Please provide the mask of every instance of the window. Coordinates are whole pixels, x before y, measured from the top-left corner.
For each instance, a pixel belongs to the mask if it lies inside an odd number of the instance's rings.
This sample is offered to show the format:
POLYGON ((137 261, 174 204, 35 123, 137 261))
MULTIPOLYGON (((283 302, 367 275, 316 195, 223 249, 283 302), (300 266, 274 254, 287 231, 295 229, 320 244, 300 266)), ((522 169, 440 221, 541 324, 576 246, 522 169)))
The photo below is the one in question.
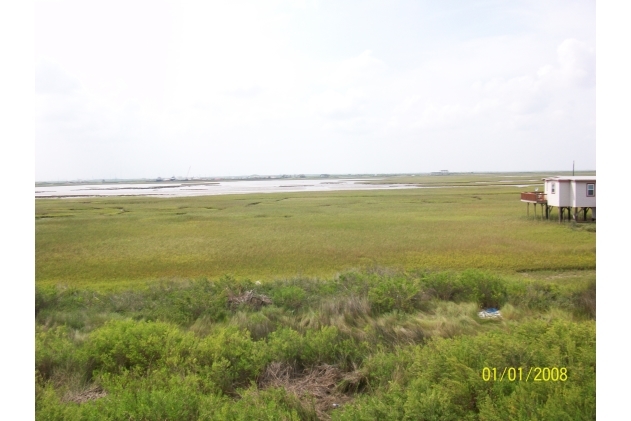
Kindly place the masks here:
POLYGON ((556 183, 552 182, 554 183, 551 183, 551 194, 555 194, 555 191, 556 183))
POLYGON ((594 197, 595 195, 595 184, 591 183, 589 184, 587 184, 587 197, 594 197))

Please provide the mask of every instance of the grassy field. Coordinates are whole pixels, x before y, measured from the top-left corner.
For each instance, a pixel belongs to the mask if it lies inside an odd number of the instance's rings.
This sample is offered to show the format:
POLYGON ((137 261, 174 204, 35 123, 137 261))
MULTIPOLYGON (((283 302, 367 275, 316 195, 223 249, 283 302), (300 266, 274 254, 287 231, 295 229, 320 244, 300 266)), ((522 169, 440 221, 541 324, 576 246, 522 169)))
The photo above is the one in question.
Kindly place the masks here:
POLYGON ((186 198, 96 198, 36 200, 36 351, 35 366, 36 416, 38 420, 390 420, 595 420, 596 372, 596 319, 595 223, 562 223, 530 219, 518 195, 524 188, 504 186, 500 175, 437 177, 404 177, 369 181, 450 187, 352 192, 239 195, 186 198), (478 310, 497 307, 503 316, 497 319, 480 319, 478 310), (523 370, 521 380, 503 378, 502 371, 510 367, 523 370))
POLYGON ((112 288, 156 279, 217 277, 227 274, 264 280, 297 275, 327 277, 346 270, 383 266, 401 268, 459 269, 476 268, 508 272, 550 269, 595 269, 595 224, 559 224, 555 220, 537 221, 526 218, 526 205, 519 200, 520 187, 483 186, 379 191, 210 196, 189 198, 127 198, 37 199, 36 204, 36 280, 38 284, 58 284, 112 288))

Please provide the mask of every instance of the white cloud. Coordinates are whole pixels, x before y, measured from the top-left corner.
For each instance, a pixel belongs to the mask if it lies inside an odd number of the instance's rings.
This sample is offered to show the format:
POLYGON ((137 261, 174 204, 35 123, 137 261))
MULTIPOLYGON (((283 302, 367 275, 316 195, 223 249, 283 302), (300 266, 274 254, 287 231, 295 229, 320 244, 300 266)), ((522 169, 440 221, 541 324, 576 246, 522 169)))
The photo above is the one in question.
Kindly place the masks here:
POLYGON ((37 65, 35 73, 35 90, 36 94, 57 94, 66 95, 71 94, 82 88, 77 78, 71 76, 58 64, 46 59, 42 59, 37 65))
POLYGON ((355 117, 361 114, 362 105, 365 101, 365 94, 360 90, 348 90, 343 94, 333 90, 329 89, 322 93, 315 95, 311 98, 311 105, 318 114, 324 117, 337 120, 342 119, 346 119, 355 117))
POLYGON ((349 58, 338 63, 333 63, 329 65, 331 69, 329 75, 324 78, 324 82, 335 87, 355 86, 381 82, 379 76, 383 75, 386 68, 384 62, 374 57, 372 51, 366 50, 357 56, 349 58))
POLYGON ((595 109, 594 92, 592 88, 594 54, 587 44, 573 39, 567 39, 556 47, 557 64, 534 63, 532 72, 511 77, 501 76, 487 78, 481 77, 471 83, 469 73, 477 74, 476 66, 456 66, 453 62, 436 60, 416 70, 405 78, 405 85, 420 94, 410 96, 409 93, 401 94, 399 102, 392 108, 389 126, 394 129, 409 130, 468 127, 495 127, 501 130, 531 128, 549 121, 558 121, 563 117, 573 119, 577 117, 562 111, 568 102, 575 101, 576 94, 588 100, 584 105, 589 112, 595 109), (449 69, 446 75, 440 76, 443 69, 449 69))
MULTIPOLYGON (((172 172, 169 162, 217 175, 275 172, 293 172, 406 171, 436 170, 432 165, 464 170, 510 169, 523 162, 521 169, 539 169, 528 166, 541 148, 556 148, 564 158, 571 142, 595 145, 595 57, 593 28, 588 25, 592 6, 538 3, 499 7, 474 5, 466 13, 472 25, 462 29, 464 13, 442 13, 439 24, 420 27, 413 16, 425 10, 401 3, 394 6, 380 5, 349 16, 316 2, 157 2, 146 23, 142 11, 155 3, 130 0, 130 14, 120 14, 125 3, 115 1, 107 9, 80 2, 50 2, 38 13, 37 58, 42 62, 37 69, 37 178, 55 177, 60 168, 91 168, 110 176, 109 166, 127 168, 128 176, 155 176, 172 172), (559 23, 549 16, 561 16, 569 8, 572 21, 559 23), (106 34, 108 26, 119 28, 111 37, 106 34), (485 29, 484 24, 501 25, 485 29)), ((595 163, 588 150, 581 159, 595 163)), ((439 13, 443 6, 431 6, 439 13)))
POLYGON ((591 87, 595 85, 595 56, 594 49, 590 47, 585 43, 574 39, 566 39, 557 47, 558 61, 561 67, 561 73, 562 77, 567 83, 585 87, 591 87))

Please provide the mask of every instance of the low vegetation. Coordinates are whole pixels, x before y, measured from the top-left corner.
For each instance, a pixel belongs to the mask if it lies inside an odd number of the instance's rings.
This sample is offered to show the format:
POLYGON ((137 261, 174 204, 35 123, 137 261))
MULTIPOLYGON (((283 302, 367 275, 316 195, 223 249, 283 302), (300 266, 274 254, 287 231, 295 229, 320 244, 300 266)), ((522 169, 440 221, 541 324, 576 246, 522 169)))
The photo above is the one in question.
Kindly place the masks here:
POLYGON ((383 269, 370 272, 348 272, 331 279, 294 278, 261 283, 228 277, 215 281, 162 282, 143 289, 109 292, 72 288, 38 287, 36 298, 36 402, 38 419, 232 420, 249 419, 472 419, 593 419, 595 415, 595 284, 593 272, 568 279, 513 279, 478 270, 435 272, 424 271, 396 272, 383 269), (548 367, 567 368, 568 380, 552 382, 483 381, 482 370, 486 367, 548 367), (489 305, 501 308, 503 319, 482 320, 476 312, 489 305))
POLYGON ((474 268, 506 273, 531 270, 595 269, 595 224, 560 224, 556 221, 534 221, 533 217, 527 218, 525 205, 519 201, 519 187, 485 187, 435 188, 406 190, 213 196, 184 198, 124 198, 40 199, 36 201, 36 280, 39 285, 64 285, 105 289, 123 288, 162 279, 218 278, 226 274, 263 280, 297 276, 333 277, 336 273, 379 266, 408 270, 420 267, 436 270, 464 270, 474 268))

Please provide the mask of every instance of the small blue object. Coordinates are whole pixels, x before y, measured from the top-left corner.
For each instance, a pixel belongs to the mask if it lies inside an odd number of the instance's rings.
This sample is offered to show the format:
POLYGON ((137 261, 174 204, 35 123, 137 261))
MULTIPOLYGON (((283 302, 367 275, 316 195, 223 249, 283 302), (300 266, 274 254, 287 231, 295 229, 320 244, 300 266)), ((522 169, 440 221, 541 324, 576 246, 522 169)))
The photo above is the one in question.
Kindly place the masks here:
POLYGON ((501 315, 498 309, 494 308, 488 308, 484 310, 483 310, 478 313, 479 318, 501 318, 501 315))

